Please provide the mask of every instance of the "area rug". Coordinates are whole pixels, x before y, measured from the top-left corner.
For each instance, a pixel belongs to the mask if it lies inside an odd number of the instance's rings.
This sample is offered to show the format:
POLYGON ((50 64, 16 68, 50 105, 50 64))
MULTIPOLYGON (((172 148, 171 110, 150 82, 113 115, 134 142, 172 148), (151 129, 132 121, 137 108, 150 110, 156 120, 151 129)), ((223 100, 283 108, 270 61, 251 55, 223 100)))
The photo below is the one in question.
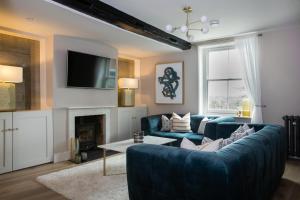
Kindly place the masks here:
POLYGON ((78 166, 41 176, 37 177, 37 181, 47 187, 69 199, 78 200, 128 200, 127 181, 126 174, 116 175, 111 174, 117 174, 124 173, 126 165, 125 155, 123 154, 121 155, 115 155, 107 158, 107 173, 111 175, 107 176, 103 176, 103 159, 99 160, 78 166))

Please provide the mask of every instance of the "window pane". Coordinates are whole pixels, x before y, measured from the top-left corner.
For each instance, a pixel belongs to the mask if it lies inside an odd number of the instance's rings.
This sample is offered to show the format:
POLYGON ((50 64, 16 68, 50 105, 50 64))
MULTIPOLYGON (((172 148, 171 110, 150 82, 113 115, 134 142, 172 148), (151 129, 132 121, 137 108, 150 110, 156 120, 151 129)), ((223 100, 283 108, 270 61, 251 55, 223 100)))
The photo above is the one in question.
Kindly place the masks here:
POLYGON ((227 108, 227 81, 208 81, 208 110, 226 110, 227 108))
POLYGON ((208 64, 209 67, 208 72, 208 79, 222 79, 227 78, 228 59, 228 50, 226 49, 227 50, 222 50, 210 51, 208 57, 209 55, 208 64))
POLYGON ((229 81, 228 88, 228 109, 232 110, 236 110, 241 107, 243 99, 246 98, 247 98, 246 92, 243 81, 241 80, 237 80, 239 81, 229 81))
POLYGON ((229 52, 229 62, 227 70, 228 74, 228 78, 241 78, 242 76, 242 63, 240 55, 238 50, 236 49, 230 49, 229 52))

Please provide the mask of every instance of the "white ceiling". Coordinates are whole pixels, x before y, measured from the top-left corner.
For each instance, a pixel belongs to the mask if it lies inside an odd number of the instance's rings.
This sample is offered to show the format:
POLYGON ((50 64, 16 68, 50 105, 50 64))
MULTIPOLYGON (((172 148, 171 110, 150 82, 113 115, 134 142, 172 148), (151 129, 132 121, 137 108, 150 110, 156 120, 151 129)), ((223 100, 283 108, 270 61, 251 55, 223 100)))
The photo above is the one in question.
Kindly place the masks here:
MULTIPOLYGON (((138 18, 163 30, 167 24, 171 24, 174 26, 179 26, 185 24, 185 13, 182 12, 182 8, 186 5, 192 6, 193 10, 191 17, 191 21, 195 20, 199 20, 202 15, 206 15, 211 19, 219 19, 221 23, 219 27, 211 30, 212 31, 205 35, 200 32, 193 32, 195 37, 194 42, 197 42, 210 39, 239 34, 265 29, 273 28, 287 24, 290 24, 300 22, 300 0, 101 0, 108 4, 138 18)), ((181 32, 173 34, 179 37, 185 38, 181 32)))
MULTIPOLYGON (((219 19, 221 23, 220 27, 214 29, 206 35, 195 32, 195 42, 265 29, 272 28, 288 24, 296 23, 300 21, 300 0, 150 0, 101 0, 131 15, 159 28, 164 29, 165 25, 169 23, 176 25, 180 25, 184 23, 185 17, 181 10, 184 5, 191 5, 193 8, 192 19, 199 19, 201 15, 206 15, 212 19, 219 19)), ((45 0, 0 0, 0 26, 37 34, 45 36, 56 34, 66 35, 96 40, 113 46, 118 49, 120 53, 137 57, 146 57, 168 52, 178 52, 180 50, 144 37, 125 31, 103 22, 69 10, 50 3, 45 0), (28 20, 25 18, 34 18, 34 20, 28 20)), ((175 35, 184 38, 182 34, 175 35)))
POLYGON ((138 35, 124 30, 82 14, 77 13, 42 0, 0 0, 0 26, 7 28, 33 33, 38 35, 47 36, 55 34, 65 35, 99 41, 103 43, 108 44, 118 49, 121 54, 138 58, 151 56, 163 53, 172 52, 179 52, 181 50, 159 42, 138 35), (25 19, 27 18, 34 18, 33 21, 25 19))

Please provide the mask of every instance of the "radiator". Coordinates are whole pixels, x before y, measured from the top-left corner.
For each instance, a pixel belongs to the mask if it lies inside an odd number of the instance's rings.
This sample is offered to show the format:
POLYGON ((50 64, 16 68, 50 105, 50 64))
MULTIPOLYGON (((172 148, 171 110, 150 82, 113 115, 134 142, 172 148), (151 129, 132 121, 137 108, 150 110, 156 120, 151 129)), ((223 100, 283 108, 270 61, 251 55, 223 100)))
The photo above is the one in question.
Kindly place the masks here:
POLYGON ((287 149, 288 157, 300 159, 300 116, 284 116, 283 118, 285 125, 286 132, 287 138, 287 149))

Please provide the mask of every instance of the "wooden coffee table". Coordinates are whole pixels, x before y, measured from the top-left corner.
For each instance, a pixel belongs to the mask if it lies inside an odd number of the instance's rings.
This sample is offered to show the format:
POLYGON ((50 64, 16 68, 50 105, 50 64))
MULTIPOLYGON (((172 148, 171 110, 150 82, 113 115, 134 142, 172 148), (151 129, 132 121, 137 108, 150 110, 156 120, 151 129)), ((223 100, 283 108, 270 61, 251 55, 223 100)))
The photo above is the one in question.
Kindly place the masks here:
MULTIPOLYGON (((106 170, 106 150, 111 150, 122 153, 126 153, 127 148, 128 148, 132 146, 141 144, 142 143, 134 143, 134 140, 132 139, 128 139, 130 140, 126 140, 102 145, 97 146, 102 149, 103 149, 103 175, 105 176, 107 175, 106 170)), ((172 139, 168 138, 151 136, 146 136, 144 137, 144 141, 142 144, 148 144, 161 145, 171 143, 176 141, 176 139, 172 139)))

